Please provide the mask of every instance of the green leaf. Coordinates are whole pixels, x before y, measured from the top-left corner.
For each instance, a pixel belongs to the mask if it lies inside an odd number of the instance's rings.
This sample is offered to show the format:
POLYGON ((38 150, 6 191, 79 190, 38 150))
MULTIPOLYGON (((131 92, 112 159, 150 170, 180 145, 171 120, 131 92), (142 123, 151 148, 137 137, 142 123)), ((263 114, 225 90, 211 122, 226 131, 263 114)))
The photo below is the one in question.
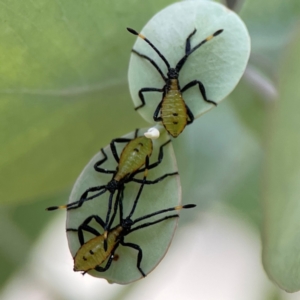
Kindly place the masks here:
POLYGON ((299 100, 300 88, 299 84, 300 72, 299 56, 300 48, 299 29, 294 36, 296 39, 287 52, 281 68, 279 90, 279 100, 270 114, 267 134, 268 146, 266 155, 267 161, 265 166, 264 213, 263 244, 263 260, 265 268, 271 279, 288 292, 294 292, 300 289, 300 217, 300 204, 299 200, 300 190, 300 162, 299 158, 300 148, 299 130, 300 126, 299 109, 299 100))
MULTIPOLYGON (((154 44, 170 63, 171 67, 175 66, 185 53, 185 40, 196 27, 197 31, 191 40, 191 48, 220 29, 225 29, 222 33, 198 49, 191 55, 182 69, 179 78, 181 87, 194 80, 199 80, 204 84, 208 98, 218 103, 228 95, 236 85, 244 72, 249 57, 250 47, 250 40, 244 24, 237 15, 220 4, 207 1, 186 1, 173 4, 156 14, 145 26, 141 31, 144 36, 154 44)), ((129 69, 129 83, 131 95, 136 108, 141 102, 138 93, 141 88, 148 87, 163 88, 164 82, 157 70, 146 60, 133 53, 131 57, 129 69)), ((184 93, 184 99, 196 118, 211 109, 214 105, 204 102, 197 85, 184 93)), ((162 98, 161 93, 149 92, 145 94, 146 105, 137 111, 149 122, 153 124, 153 114, 162 98)), ((148 44, 139 37, 133 47, 137 51, 152 58, 166 75, 167 69, 165 64, 148 44)))
MULTIPOLYGON (((128 235, 125 239, 126 242, 136 243, 142 248, 143 256, 141 267, 146 274, 152 271, 155 267, 165 255, 174 234, 178 219, 174 218, 138 231, 128 235)), ((145 186, 132 219, 163 209, 179 205, 181 202, 181 191, 180 187, 179 176, 170 176, 155 185, 145 185, 145 186)), ((113 261, 111 267, 106 272, 102 273, 95 271, 90 271, 89 274, 96 277, 105 278, 110 282, 126 284, 139 279, 142 277, 136 266, 137 258, 137 251, 120 245, 116 253, 119 257, 118 261, 113 261)), ((93 167, 96 162, 103 158, 103 154, 97 153, 86 166, 76 182, 70 197, 69 202, 77 201, 87 188, 94 186, 105 185, 111 180, 111 175, 96 172, 93 167)), ((77 228, 89 215, 98 214, 104 221, 108 207, 108 201, 109 193, 107 192, 96 199, 87 202, 79 209, 69 210, 67 218, 67 228, 77 228)), ((148 180, 153 180, 167 173, 178 171, 172 145, 170 143, 163 148, 164 152, 164 157, 161 164, 153 169, 149 170, 148 180)), ((128 215, 138 191, 140 184, 132 182, 126 185, 123 203, 124 205, 124 217, 128 215)), ((158 140, 153 141, 154 149, 150 163, 157 161, 159 146, 166 142, 169 138, 164 129, 162 129, 163 133, 158 140)), ((68 237, 69 245, 73 258, 80 246, 76 232, 68 232, 68 237)), ((104 149, 108 156, 108 160, 103 164, 103 168, 111 170, 115 170, 117 165, 113 157, 109 145, 104 149)), ((117 152, 120 154, 124 146, 123 142, 122 144, 117 144, 117 152)), ((133 138, 134 132, 123 136, 129 138, 133 138)), ((139 131, 139 135, 145 131, 145 129, 139 131)), ((103 233, 103 229, 98 229, 103 233)))
POLYGON ((0 87, 0 179, 1 183, 0 201, 9 203, 25 201, 55 194, 69 188, 87 160, 102 144, 106 144, 113 135, 119 135, 145 124, 134 111, 128 92, 126 74, 132 40, 126 30, 127 26, 140 26, 161 8, 172 2, 167 0, 142 2, 134 0, 121 1, 113 0, 75 2, 70 0, 56 1, 37 0, 32 1, 4 0, 1 2, 0 17, 1 24, 0 31, 1 42, 0 87))

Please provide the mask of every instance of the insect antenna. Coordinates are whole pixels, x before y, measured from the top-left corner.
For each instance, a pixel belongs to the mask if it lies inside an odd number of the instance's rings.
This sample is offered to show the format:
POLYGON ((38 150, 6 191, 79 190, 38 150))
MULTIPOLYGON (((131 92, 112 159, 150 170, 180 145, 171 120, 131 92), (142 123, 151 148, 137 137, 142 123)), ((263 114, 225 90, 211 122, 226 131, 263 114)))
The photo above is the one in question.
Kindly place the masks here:
MULTIPOLYGON (((93 194, 93 195, 86 198, 83 200, 86 201, 91 200, 101 195, 107 191, 107 189, 105 186, 102 191, 98 193, 93 194)), ((76 202, 78 202, 77 200, 76 202)), ((72 204, 71 202, 70 204, 72 204)))
POLYGON ((159 67, 156 63, 155 61, 154 61, 149 57, 140 53, 133 49, 132 48, 132 52, 145 59, 149 61, 160 74, 164 81, 167 81, 167 79, 160 68, 159 67))
MULTIPOLYGON (((85 193, 82 195, 80 200, 69 203, 65 205, 55 206, 53 206, 46 208, 46 210, 51 211, 59 209, 68 209, 66 210, 74 209, 79 207, 86 201, 91 200, 99 196, 107 191, 106 187, 105 186, 101 186, 102 191, 92 195, 86 198, 82 198, 82 197, 85 193)), ((90 192, 89 190, 88 192, 90 192)))
POLYGON ((138 36, 144 40, 151 46, 164 62, 166 65, 169 71, 170 69, 170 65, 168 61, 167 60, 155 46, 143 35, 130 28, 127 28, 128 31, 133 34, 138 36))
MULTIPOLYGON (((179 72, 183 66, 189 56, 196 50, 204 44, 223 32, 223 29, 219 29, 221 30, 218 30, 214 33, 203 40, 191 49, 185 49, 188 50, 184 57, 178 62, 175 69, 179 72)), ((195 29, 190 36, 189 37, 195 33, 195 29)))
MULTIPOLYGON (((138 222, 149 218, 153 216, 167 212, 176 210, 177 211, 183 209, 187 209, 196 207, 196 205, 194 204, 186 204, 188 205, 178 206, 177 206, 161 210, 144 216, 137 219, 133 221, 133 225, 134 224, 138 222)), ((178 217, 179 215, 177 214, 175 215, 169 215, 155 221, 147 223, 145 223, 134 228, 129 231, 132 232, 155 224, 163 221, 170 218, 178 217)))

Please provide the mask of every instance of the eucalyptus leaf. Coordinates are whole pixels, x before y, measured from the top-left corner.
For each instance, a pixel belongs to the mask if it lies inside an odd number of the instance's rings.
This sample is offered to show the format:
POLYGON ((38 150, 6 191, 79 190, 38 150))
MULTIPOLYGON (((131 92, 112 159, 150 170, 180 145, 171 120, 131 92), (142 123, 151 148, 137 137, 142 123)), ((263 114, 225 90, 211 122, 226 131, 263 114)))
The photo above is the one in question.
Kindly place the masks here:
MULTIPOLYGON (((179 78, 181 87, 194 80, 200 80, 205 86, 207 98, 218 103, 228 95, 234 88, 244 72, 250 54, 250 40, 246 27, 238 16, 221 4, 208 1, 184 1, 169 6, 154 16, 140 32, 154 44, 170 63, 171 67, 175 67, 176 63, 185 55, 185 43, 188 36, 197 28, 196 34, 191 38, 191 48, 220 29, 224 29, 222 33, 196 50, 188 59, 182 69, 179 78)), ((146 87, 163 88, 164 81, 156 69, 146 60, 133 53, 131 57, 128 74, 130 91, 135 107, 139 106, 141 102, 138 94, 140 89, 146 87)), ((184 93, 185 100, 195 117, 198 117, 215 106, 204 101, 197 85, 184 93)), ((153 114, 162 98, 161 93, 155 92, 148 92, 145 96, 146 105, 137 111, 149 122, 153 124, 153 114)), ((167 68, 163 61, 143 39, 138 38, 133 47, 137 51, 153 59, 163 72, 167 74, 167 68)))
MULTIPOLYGON (((125 241, 138 244, 142 249, 143 253, 143 257, 141 265, 142 270, 147 274, 152 271, 164 256, 170 244, 177 225, 178 220, 176 217, 132 233, 125 237, 125 241)), ((181 202, 181 191, 179 175, 169 177, 154 185, 145 185, 132 220, 158 210, 179 205, 181 202)), ((111 267, 105 272, 90 271, 89 274, 96 277, 105 278, 112 283, 126 284, 142 278, 141 274, 136 266, 137 260, 137 251, 120 245, 116 252, 119 260, 113 261, 111 267)), ((69 203, 78 200, 84 191, 89 187, 107 184, 111 178, 112 175, 96 172, 93 167, 96 162, 104 157, 99 151, 86 166, 74 185, 69 201, 69 203)), ((77 228, 88 216, 96 214, 105 220, 106 213, 108 208, 108 199, 109 193, 107 192, 99 197, 86 202, 78 209, 69 210, 67 216, 67 228, 77 228)), ((170 143, 163 148, 164 152, 164 157, 161 163, 156 168, 149 170, 148 180, 153 180, 167 173, 178 171, 175 157, 171 143, 170 143)), ((124 217, 128 216, 140 185, 139 183, 130 182, 126 185, 123 202, 124 210, 124 217)), ((150 163, 157 161, 159 146, 170 139, 163 128, 163 133, 158 140, 153 141, 154 147, 150 163)), ((68 242, 73 258, 80 246, 78 238, 77 232, 68 232, 68 242)), ((102 165, 105 169, 116 170, 117 164, 108 145, 104 149, 108 156, 108 160, 102 165)), ((124 143, 117 145, 117 152, 120 154, 124 146, 124 143)), ((128 138, 134 138, 133 132, 124 136, 128 138)), ((139 130, 139 135, 146 131, 146 129, 139 130)), ((119 220, 115 220, 116 225, 119 224, 119 220)), ((157 217, 150 220, 159 218, 157 217)))
POLYGON ((299 109, 299 100, 300 88, 299 84, 300 72, 299 56, 300 48, 299 29, 294 35, 296 40, 292 43, 286 54, 285 58, 281 63, 282 65, 280 74, 279 95, 279 100, 270 114, 267 134, 268 144, 266 156, 265 175, 264 204, 263 252, 263 260, 265 268, 270 278, 286 291, 293 292, 300 290, 300 184, 300 162, 299 158, 300 148, 299 130, 300 126, 299 109))

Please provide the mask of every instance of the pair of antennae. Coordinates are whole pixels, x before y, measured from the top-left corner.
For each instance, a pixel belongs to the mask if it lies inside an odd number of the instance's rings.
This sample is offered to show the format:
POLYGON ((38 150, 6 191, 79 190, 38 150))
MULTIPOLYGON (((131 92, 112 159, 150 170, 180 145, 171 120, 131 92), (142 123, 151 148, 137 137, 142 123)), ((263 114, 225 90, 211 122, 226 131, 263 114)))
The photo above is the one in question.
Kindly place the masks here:
MULTIPOLYGON (((209 41, 216 36, 222 33, 224 29, 219 29, 221 30, 218 30, 214 33, 203 40, 190 50, 190 46, 186 47, 186 52, 182 59, 178 62, 175 69, 179 72, 187 59, 192 53, 208 41, 209 41)), ((148 40, 145 36, 131 28, 127 28, 128 31, 133 34, 136 35, 144 40, 151 46, 164 62, 169 70, 170 70, 170 65, 166 58, 162 55, 160 51, 148 40)), ((196 29, 194 29, 194 31, 188 36, 187 40, 189 43, 189 39, 196 33, 196 29)))

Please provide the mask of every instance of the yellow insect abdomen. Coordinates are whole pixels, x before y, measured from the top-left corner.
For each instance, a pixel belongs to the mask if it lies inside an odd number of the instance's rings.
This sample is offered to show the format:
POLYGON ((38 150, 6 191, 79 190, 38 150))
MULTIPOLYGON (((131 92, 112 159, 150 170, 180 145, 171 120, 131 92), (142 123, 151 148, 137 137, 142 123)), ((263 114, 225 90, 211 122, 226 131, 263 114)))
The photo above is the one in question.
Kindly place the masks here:
POLYGON ((121 154, 119 164, 119 168, 117 173, 114 179, 118 181, 125 177, 125 176, 134 172, 139 169, 144 165, 146 160, 146 156, 151 156, 153 148, 152 140, 143 136, 136 138, 128 143, 124 148, 121 154))
POLYGON ((162 102, 161 111, 162 122, 167 131, 174 137, 177 137, 184 129, 187 123, 188 116, 187 113, 186 105, 182 97, 182 95, 179 89, 177 80, 172 79, 170 89, 165 96, 162 102))
POLYGON ((81 246, 77 252, 74 258, 74 271, 83 271, 85 272, 95 268, 97 266, 102 264, 110 255, 113 249, 116 244, 116 240, 123 228, 119 226, 109 232, 107 239, 107 252, 104 251, 104 236, 102 235, 96 237, 90 240, 81 246))

